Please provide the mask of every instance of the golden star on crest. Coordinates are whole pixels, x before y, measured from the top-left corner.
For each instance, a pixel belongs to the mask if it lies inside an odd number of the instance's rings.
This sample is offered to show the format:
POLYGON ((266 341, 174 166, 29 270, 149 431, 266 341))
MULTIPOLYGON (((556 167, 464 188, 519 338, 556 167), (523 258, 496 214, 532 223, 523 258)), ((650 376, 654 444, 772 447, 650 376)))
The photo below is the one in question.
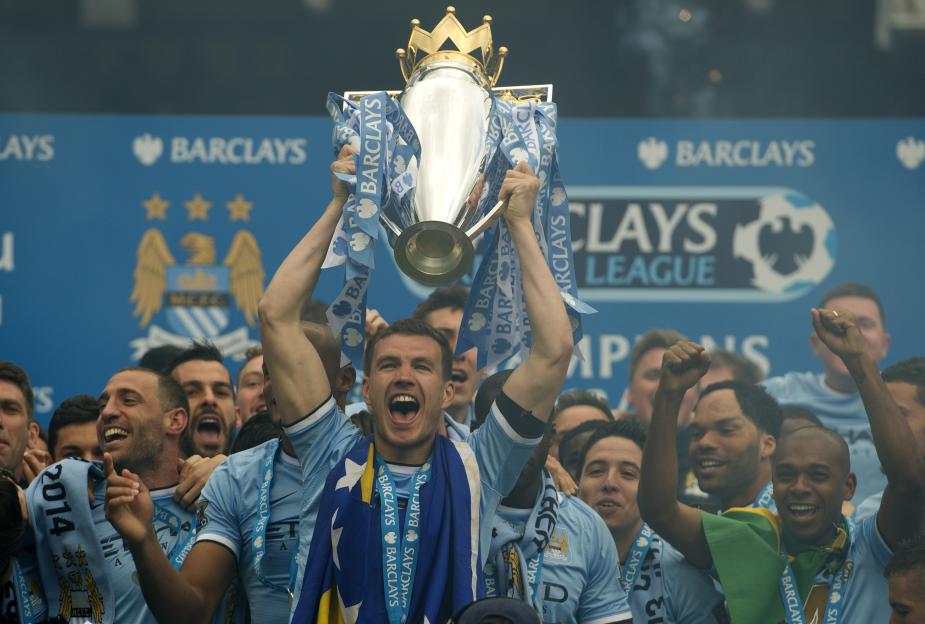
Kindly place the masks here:
POLYGON ((207 221, 208 217, 208 211, 211 207, 213 203, 204 200, 200 193, 196 193, 192 200, 184 202, 184 204, 188 211, 188 218, 190 221, 199 220, 207 221))
POLYGON ((253 202, 249 202, 244 199, 242 194, 238 193, 233 202, 226 202, 226 207, 228 208, 231 222, 234 222, 240 220, 249 222, 249 213, 253 208, 253 202))
POLYGON ((155 219, 166 220, 166 211, 170 204, 171 203, 162 199, 156 191, 149 199, 143 201, 142 204, 146 211, 146 219, 150 221, 155 219))

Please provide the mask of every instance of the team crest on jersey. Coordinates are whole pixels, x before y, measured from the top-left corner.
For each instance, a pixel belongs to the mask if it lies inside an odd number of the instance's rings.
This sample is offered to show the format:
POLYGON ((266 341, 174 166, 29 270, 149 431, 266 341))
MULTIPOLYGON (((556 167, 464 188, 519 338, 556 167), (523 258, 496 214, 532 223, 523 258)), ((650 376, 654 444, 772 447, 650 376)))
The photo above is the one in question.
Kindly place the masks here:
POLYGON ((58 615, 66 621, 83 621, 102 622, 105 609, 102 594, 89 567, 86 556, 87 552, 79 545, 73 552, 66 548, 63 553, 64 562, 55 556, 54 564, 57 572, 60 596, 60 605, 58 615))
MULTIPOLYGON (((210 340, 227 356, 239 360, 248 348, 257 344, 249 335, 249 329, 256 326, 258 300, 262 294, 265 275, 260 249, 255 237, 249 230, 239 229, 232 235, 227 253, 220 259, 215 235, 198 231, 182 231, 177 238, 184 257, 177 259, 167 237, 173 232, 165 226, 163 230, 152 226, 144 232, 137 247, 133 289, 129 300, 134 304, 133 316, 140 319, 140 327, 148 330, 147 335, 132 340, 133 358, 138 359, 149 349, 166 344, 186 346, 193 340, 210 340), (246 323, 234 329, 233 317, 237 309, 246 323)), ((191 200, 182 202, 188 215, 184 222, 207 221, 212 203, 197 193, 191 200)), ((142 203, 147 212, 147 220, 167 221, 167 213, 171 203, 156 193, 142 203)), ((227 202, 231 222, 248 220, 253 205, 238 194, 234 201, 227 202)))
POLYGON ((544 556, 562 561, 569 561, 569 552, 568 535, 566 530, 562 528, 556 528, 552 533, 549 541, 546 547, 544 556))
POLYGON ((196 520, 197 532, 201 531, 208 523, 208 519, 206 511, 209 504, 208 500, 201 500, 196 506, 196 520))

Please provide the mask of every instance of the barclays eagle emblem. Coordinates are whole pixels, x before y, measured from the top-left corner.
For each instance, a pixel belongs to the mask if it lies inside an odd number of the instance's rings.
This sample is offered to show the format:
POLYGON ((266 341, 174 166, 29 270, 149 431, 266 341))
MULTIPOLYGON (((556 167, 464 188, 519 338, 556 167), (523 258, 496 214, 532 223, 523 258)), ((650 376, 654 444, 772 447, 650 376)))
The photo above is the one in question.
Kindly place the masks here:
POLYGON ((777 294, 799 291, 823 281, 834 266, 837 247, 837 239, 833 222, 825 210, 814 201, 795 191, 765 196, 759 199, 760 208, 758 218, 750 223, 736 226, 733 238, 733 255, 751 263, 754 275, 752 281, 754 286, 766 292, 777 294))

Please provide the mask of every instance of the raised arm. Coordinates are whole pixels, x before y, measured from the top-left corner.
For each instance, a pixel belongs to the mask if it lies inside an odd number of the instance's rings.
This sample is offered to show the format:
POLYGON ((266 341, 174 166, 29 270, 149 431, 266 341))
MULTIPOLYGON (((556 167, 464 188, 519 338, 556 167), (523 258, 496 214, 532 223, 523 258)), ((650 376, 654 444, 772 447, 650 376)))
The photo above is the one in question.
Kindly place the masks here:
POLYGON ((208 622, 235 574, 235 558, 229 550, 215 543, 204 542, 194 545, 179 571, 174 568, 158 542, 153 523, 153 504, 147 489, 136 474, 124 469, 121 475, 115 473, 111 456, 107 453, 104 458, 107 486, 105 503, 106 517, 120 534, 135 563, 138 581, 147 605, 159 622, 208 622))
MULTIPOLYGON (((283 425, 292 424, 311 410, 322 404, 332 391, 319 354, 304 334, 300 326, 300 315, 303 303, 311 297, 317 283, 322 264, 335 231, 349 192, 348 185, 332 175, 332 199, 316 222, 289 254, 280 266, 263 295, 258 307, 261 326, 261 338, 266 362, 272 379, 273 395, 277 404, 283 425)), ((331 167, 332 174, 336 172, 351 174, 355 172, 354 154, 345 146, 331 167)))
POLYGON ((703 347, 691 342, 678 342, 664 353, 659 386, 653 401, 653 413, 644 451, 637 498, 642 518, 652 529, 683 554, 693 565, 708 569, 712 561, 707 541, 702 530, 701 512, 678 501, 676 497, 678 468, 677 445, 677 420, 684 393, 696 384, 709 368, 709 358, 703 347))
POLYGON ((830 350, 841 358, 855 382, 867 412, 875 447, 888 483, 877 518, 880 533, 891 548, 902 539, 913 535, 920 525, 923 509, 922 501, 925 490, 925 457, 917 445, 909 425, 882 378, 865 340, 851 314, 814 308, 812 315, 815 332, 830 350))
POLYGON ((540 182, 525 163, 521 163, 516 169, 509 171, 499 193, 499 199, 509 201, 505 216, 520 263, 527 312, 532 332, 532 348, 528 356, 510 376, 503 386, 504 392, 522 408, 531 412, 538 420, 547 421, 567 373, 573 346, 570 323, 557 285, 539 248, 532 225, 532 215, 540 182))

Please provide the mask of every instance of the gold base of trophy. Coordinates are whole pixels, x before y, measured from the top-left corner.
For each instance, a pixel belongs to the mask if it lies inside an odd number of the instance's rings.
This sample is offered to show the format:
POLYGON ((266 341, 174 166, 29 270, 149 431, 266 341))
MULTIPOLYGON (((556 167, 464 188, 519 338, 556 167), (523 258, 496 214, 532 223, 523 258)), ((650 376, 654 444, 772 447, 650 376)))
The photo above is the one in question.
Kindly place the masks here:
POLYGON ((474 257, 474 246, 464 231, 448 223, 439 221, 424 221, 415 224, 403 231, 396 240, 394 246, 395 259, 402 272, 422 284, 429 286, 442 286, 458 280, 470 270, 474 257))

